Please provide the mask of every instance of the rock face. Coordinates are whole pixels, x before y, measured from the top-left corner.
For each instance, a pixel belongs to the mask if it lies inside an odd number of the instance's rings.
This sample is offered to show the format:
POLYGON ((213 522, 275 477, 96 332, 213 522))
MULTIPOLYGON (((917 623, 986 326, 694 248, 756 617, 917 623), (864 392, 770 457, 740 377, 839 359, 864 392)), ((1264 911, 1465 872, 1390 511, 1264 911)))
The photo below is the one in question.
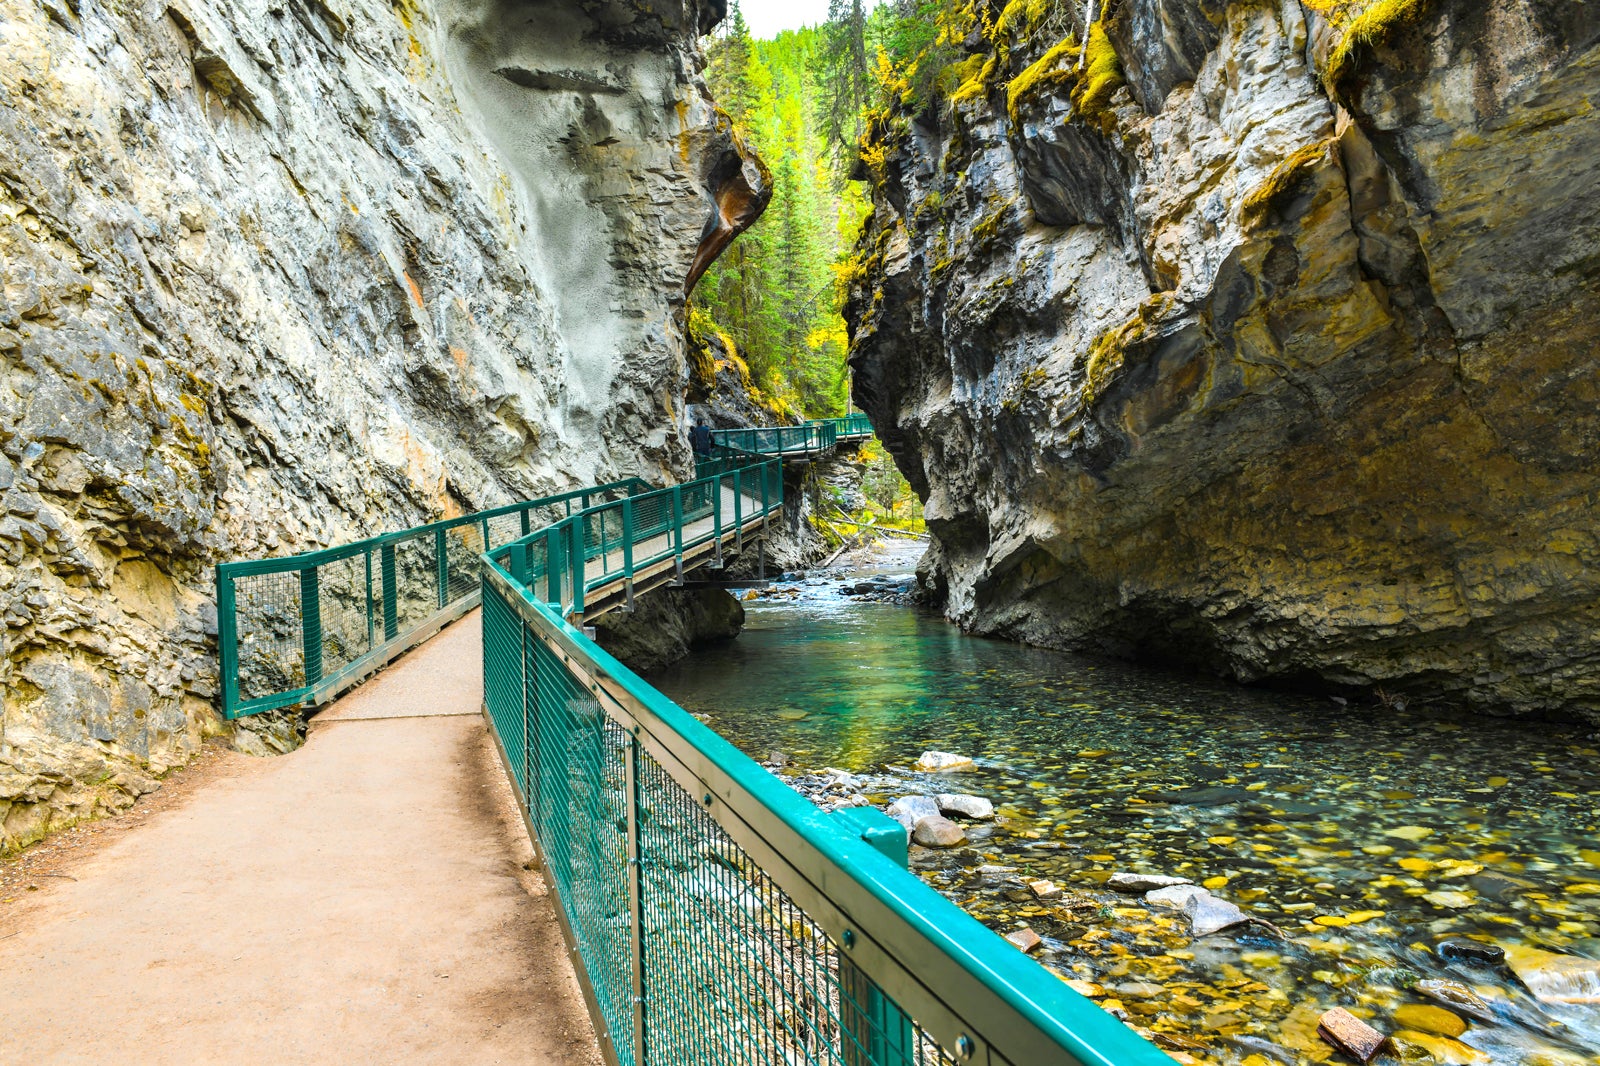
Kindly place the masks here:
POLYGON ((298 551, 627 473, 662 479, 686 471, 682 302, 693 273, 766 202, 766 176, 704 94, 696 40, 722 14, 717 0, 561 2, 180 0, 154 5, 0 0, 0 492, 0 851, 103 807, 121 805, 191 753, 214 721, 216 625, 210 565, 219 559, 298 551))
POLYGON ((1003 30, 968 34, 971 77, 933 109, 879 117, 863 156, 875 197, 848 308, 857 398, 925 504, 933 542, 923 579, 951 617, 970 629, 1044 644, 1187 663, 1240 679, 1312 680, 1422 695, 1497 713, 1533 712, 1600 721, 1600 348, 1600 118, 1589 104, 1600 84, 1600 8, 1538 0, 1433 0, 1369 7, 1398 14, 1351 37, 1296 1, 1125 0, 1089 35, 1091 63, 1080 69, 1075 4, 1061 7, 1074 39, 1060 47, 1015 11, 1003 30))
POLYGON ((714 588, 685 589, 661 588, 637 599, 635 613, 612 612, 595 619, 596 642, 634 671, 647 673, 683 659, 695 648, 736 637, 744 625, 745 610, 738 599, 725 590, 714 588))

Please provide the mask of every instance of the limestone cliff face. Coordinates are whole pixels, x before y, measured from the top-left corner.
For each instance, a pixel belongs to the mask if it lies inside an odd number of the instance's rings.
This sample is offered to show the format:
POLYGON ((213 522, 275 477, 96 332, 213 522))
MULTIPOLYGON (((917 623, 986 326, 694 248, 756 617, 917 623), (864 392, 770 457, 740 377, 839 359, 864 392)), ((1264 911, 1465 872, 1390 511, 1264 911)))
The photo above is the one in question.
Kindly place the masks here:
POLYGON ((290 553, 621 474, 663 477, 689 468, 680 428, 685 378, 681 306, 692 269, 766 198, 765 171, 744 152, 703 91, 696 40, 722 14, 717 0, 561 2, 554 0, 195 0, 109 5, 96 0, 0 0, 0 635, 0 851, 152 786, 149 777, 184 761, 209 726, 217 688, 210 564, 222 558, 290 553))
POLYGON ((1035 642, 1176 660, 1246 679, 1321 680, 1502 711, 1600 717, 1600 116, 1600 7, 1544 0, 1435 0, 1346 6, 1367 21, 1331 23, 1299 1, 1109 0, 1105 21, 1086 36, 1074 10, 1048 34, 1013 15, 1002 31, 968 36, 967 79, 936 110, 880 118, 863 160, 874 170, 875 205, 849 307, 857 398, 921 496, 935 540, 923 577, 964 626, 1035 642))

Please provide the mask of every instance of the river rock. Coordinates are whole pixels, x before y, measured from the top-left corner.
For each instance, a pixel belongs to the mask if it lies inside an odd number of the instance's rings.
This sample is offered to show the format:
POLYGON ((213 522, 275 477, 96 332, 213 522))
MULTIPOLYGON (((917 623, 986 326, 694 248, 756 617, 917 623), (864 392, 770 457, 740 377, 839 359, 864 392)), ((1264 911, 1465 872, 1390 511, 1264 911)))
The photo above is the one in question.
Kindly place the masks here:
POLYGON ((1026 883, 1029 890, 1037 899, 1046 901, 1060 899, 1064 894, 1063 889, 1053 881, 1047 880, 1034 880, 1026 883))
POLYGON ((1453 937, 1441 941, 1434 946, 1434 952, 1445 960, 1485 966, 1497 966, 1503 963, 1506 957, 1504 949, 1497 945, 1464 937, 1453 937))
POLYGON ((935 800, 927 796, 909 796, 894 800, 887 808, 888 815, 904 826, 908 832, 914 832, 918 822, 926 818, 939 817, 941 813, 939 806, 935 800))
POLYGON ((953 814, 976 820, 989 820, 994 818, 995 812, 993 803, 988 799, 966 794, 938 794, 935 799, 942 813, 949 815, 953 814))
POLYGON ((1026 953, 1031 953, 1039 949, 1042 945, 1042 940, 1037 933, 1030 928, 1022 928, 1009 933, 1005 934, 1004 939, 1026 953))
POLYGON ((925 751, 914 764, 915 769, 922 772, 937 772, 935 773, 969 771, 976 768, 975 760, 962 755, 937 751, 925 751))
POLYGON ((1465 892, 1453 890, 1435 890, 1423 894, 1421 898, 1441 908, 1457 910, 1472 907, 1477 898, 1472 894, 1465 892))
POLYGON ((1448 1066, 1484 1066, 1493 1062, 1491 1055, 1451 1038, 1414 1030, 1402 1030, 1391 1035, 1390 1040, 1403 1061, 1421 1060, 1434 1062, 1448 1066))
POLYGON ((1423 979, 1412 986, 1415 992, 1477 1020, 1488 1022, 1498 1022, 1497 1016, 1488 1003, 1473 990, 1458 982, 1439 979, 1423 979))
POLYGON ((1554 953, 1523 945, 1510 945, 1505 949, 1507 965, 1527 989, 1542 1002, 1564 1004, 1600 1004, 1600 960, 1554 953))
POLYGON ((1245 923, 1251 919, 1235 905, 1202 890, 1188 899, 1183 908, 1191 923, 1191 934, 1196 937, 1203 937, 1245 923))
POLYGON ((1384 1035, 1343 1008, 1333 1008, 1320 1016, 1317 1032, 1322 1038, 1340 1050, 1364 1063, 1374 1058, 1385 1041, 1384 1035))
POLYGON ((1180 884, 1147 892, 1144 897, 1145 902, 1181 909, 1185 908, 1191 899, 1200 895, 1209 895, 1208 891, 1201 887, 1191 884, 1180 884))
POLYGON ((1405 1004, 1395 1009, 1392 1020, 1403 1029, 1411 1029, 1452 1038, 1459 1036, 1466 1031, 1467 1023, 1454 1013, 1441 1007, 1424 1004, 1405 1004))
POLYGON ((963 843, 966 839, 966 834, 958 824, 941 816, 936 815, 918 820, 912 832, 914 842, 925 847, 936 848, 949 848, 963 843))
POLYGON ((1126 872, 1115 872, 1105 881, 1105 887, 1115 891, 1132 894, 1144 893, 1169 887, 1192 884, 1189 878, 1126 872))

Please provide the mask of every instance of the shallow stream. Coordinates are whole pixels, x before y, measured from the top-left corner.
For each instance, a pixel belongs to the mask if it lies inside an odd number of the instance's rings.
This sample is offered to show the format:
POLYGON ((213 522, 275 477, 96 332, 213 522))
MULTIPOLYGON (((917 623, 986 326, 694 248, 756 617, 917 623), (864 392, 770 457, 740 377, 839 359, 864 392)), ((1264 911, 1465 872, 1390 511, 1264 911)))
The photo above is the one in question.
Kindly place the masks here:
POLYGON ((1342 1005, 1387 1035, 1399 1033, 1379 1061, 1529 1064, 1600 1063, 1600 968, 1563 973, 1555 993, 1590 1003, 1540 1002, 1505 966, 1442 958, 1440 941, 1465 937, 1507 948, 1516 962, 1530 949, 1600 959, 1600 742, 1582 731, 1512 723, 1450 721, 1414 708, 1353 706, 1231 686, 965 636, 939 618, 906 606, 849 599, 839 573, 775 587, 749 604, 744 634, 651 679, 758 760, 782 753, 783 774, 816 782, 825 767, 864 775, 858 793, 879 806, 902 795, 963 791, 994 801, 995 821, 967 824, 968 843, 948 850, 913 848, 913 867, 934 886, 1002 934, 1026 925, 1045 939, 1037 957, 1099 1003, 1150 1033, 1179 1060, 1261 1066, 1274 1062, 1344 1061, 1315 1033, 1321 1012, 1342 1005), (1195 939, 1183 911, 1108 891, 1104 883, 1117 870, 1186 877, 1264 921, 1195 939), (928 749, 972 756, 977 770, 920 775, 909 768, 928 749), (1422 991, 1441 979, 1465 987, 1481 1001, 1443 1015, 1422 991), (1039 900, 1019 882, 1049 878, 1066 891, 1060 900, 1039 900))

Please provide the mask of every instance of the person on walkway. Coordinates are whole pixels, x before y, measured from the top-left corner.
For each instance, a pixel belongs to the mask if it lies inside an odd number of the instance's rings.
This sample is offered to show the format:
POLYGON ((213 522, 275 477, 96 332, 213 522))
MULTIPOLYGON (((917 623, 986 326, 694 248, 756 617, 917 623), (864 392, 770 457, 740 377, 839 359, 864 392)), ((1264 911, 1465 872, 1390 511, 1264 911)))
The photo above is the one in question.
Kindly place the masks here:
POLYGON ((691 430, 691 446, 694 454, 703 456, 712 453, 712 438, 711 431, 702 417, 691 430))

